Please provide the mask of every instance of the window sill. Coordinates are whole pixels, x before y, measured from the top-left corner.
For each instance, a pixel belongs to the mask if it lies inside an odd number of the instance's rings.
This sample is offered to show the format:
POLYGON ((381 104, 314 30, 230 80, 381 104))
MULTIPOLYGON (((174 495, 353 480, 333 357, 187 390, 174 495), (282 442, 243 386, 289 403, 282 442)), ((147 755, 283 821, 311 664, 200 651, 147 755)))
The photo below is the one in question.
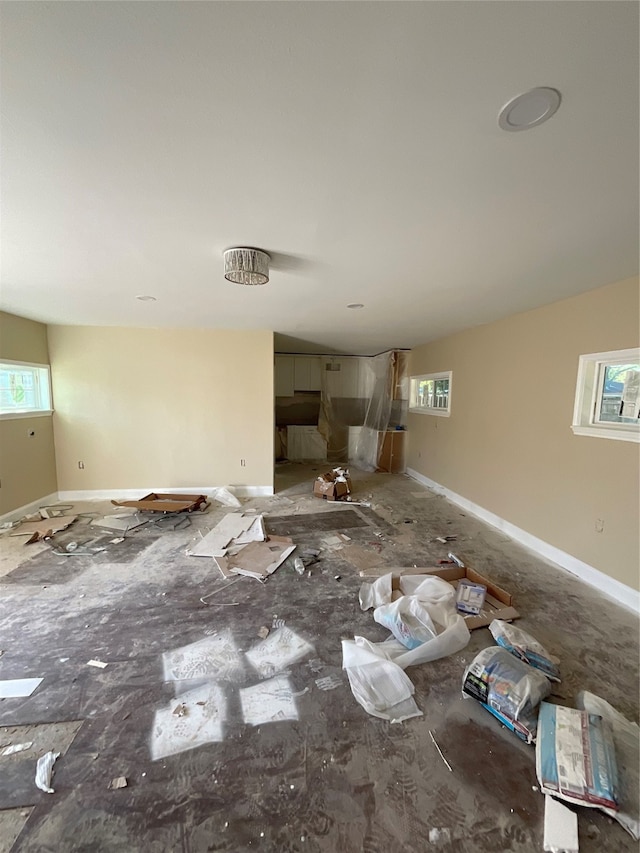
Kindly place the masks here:
POLYGON ((571 428, 575 436, 576 435, 586 436, 640 443, 640 430, 634 430, 614 429, 603 427, 572 425, 571 428))
POLYGON ((408 413, 415 414, 428 415, 432 415, 442 417, 450 417, 450 411, 444 410, 435 409, 419 408, 410 408, 408 413))
POLYGON ((32 411, 0 413, 0 420, 21 419, 27 419, 37 417, 48 417, 53 414, 53 410, 34 410, 32 411))

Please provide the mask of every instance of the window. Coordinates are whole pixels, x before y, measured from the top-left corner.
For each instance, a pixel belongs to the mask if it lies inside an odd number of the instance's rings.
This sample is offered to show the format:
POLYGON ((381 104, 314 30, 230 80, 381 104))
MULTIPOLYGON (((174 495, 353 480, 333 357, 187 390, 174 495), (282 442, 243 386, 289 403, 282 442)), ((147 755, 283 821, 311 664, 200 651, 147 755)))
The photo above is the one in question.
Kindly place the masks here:
POLYGON ((410 377, 410 397, 409 408, 410 412, 443 416, 449 416, 451 404, 452 371, 410 377))
POLYGON ((635 348, 580 356, 572 428, 574 434, 613 439, 640 442, 640 348, 635 348))
POLYGON ((5 361, 0 364, 0 418, 12 418, 51 413, 51 402, 50 371, 48 366, 44 365, 5 361))

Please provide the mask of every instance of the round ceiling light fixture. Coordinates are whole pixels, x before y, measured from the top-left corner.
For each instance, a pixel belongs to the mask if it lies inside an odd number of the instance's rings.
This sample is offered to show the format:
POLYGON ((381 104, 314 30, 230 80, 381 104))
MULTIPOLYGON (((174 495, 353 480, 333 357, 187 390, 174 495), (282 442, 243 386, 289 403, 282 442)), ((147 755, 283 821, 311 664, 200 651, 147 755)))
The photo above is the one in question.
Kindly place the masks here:
POLYGON ((552 117, 557 111, 561 102, 561 95, 559 91, 553 88, 545 87, 537 87, 512 99, 501 110, 498 117, 498 124, 503 130, 511 132, 526 130, 538 126, 552 117))
POLYGON ((135 297, 138 301, 147 302, 151 302, 156 301, 156 298, 150 295, 139 295, 135 297))
POLYGON ((251 286, 266 284, 269 280, 269 268, 270 256, 264 251, 248 247, 235 247, 224 251, 224 274, 226 279, 234 283, 251 286))
POLYGON ((348 310, 349 309, 354 309, 352 310, 360 309, 364 308, 364 304, 360 303, 351 303, 347 305, 348 310))

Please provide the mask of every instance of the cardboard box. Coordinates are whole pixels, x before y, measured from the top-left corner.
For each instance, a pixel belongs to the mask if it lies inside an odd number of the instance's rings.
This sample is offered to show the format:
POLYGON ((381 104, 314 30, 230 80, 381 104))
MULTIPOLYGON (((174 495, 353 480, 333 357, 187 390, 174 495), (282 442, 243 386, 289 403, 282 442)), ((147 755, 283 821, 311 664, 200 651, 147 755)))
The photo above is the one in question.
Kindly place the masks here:
POLYGON ((319 498, 331 501, 344 500, 351 494, 351 480, 347 473, 342 479, 339 479, 340 475, 334 471, 330 471, 317 478, 314 482, 313 494, 319 498))
POLYGON ((423 568, 378 568, 359 572, 361 577, 379 577, 390 572, 394 573, 392 589, 399 592, 399 578, 403 575, 435 575, 449 582, 457 589, 458 581, 466 579, 474 583, 486 586, 487 592, 482 610, 479 615, 468 615, 464 617, 469 630, 487 626, 495 619, 500 619, 504 621, 512 621, 520 617, 519 612, 513 607, 511 594, 474 570, 470 566, 460 567, 455 565, 423 568))

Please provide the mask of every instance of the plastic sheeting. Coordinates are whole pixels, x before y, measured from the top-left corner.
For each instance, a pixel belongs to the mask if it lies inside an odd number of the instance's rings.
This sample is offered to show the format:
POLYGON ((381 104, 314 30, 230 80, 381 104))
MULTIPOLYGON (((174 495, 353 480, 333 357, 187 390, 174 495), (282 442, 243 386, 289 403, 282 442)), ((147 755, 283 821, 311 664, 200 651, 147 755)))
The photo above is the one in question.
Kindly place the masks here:
POLYGON ((375 471, 378 465, 381 446, 379 435, 395 424, 404 425, 407 402, 407 388, 408 378, 406 374, 407 352, 390 351, 374 357, 364 358, 340 359, 342 367, 352 371, 358 371, 357 396, 344 397, 333 391, 341 385, 333 380, 336 372, 331 369, 339 359, 327 356, 321 358, 321 406, 318 425, 318 429, 327 442, 327 457, 330 462, 342 462, 348 460, 357 467, 367 471, 375 471), (349 459, 349 427, 361 427, 355 449, 355 456, 349 459))

